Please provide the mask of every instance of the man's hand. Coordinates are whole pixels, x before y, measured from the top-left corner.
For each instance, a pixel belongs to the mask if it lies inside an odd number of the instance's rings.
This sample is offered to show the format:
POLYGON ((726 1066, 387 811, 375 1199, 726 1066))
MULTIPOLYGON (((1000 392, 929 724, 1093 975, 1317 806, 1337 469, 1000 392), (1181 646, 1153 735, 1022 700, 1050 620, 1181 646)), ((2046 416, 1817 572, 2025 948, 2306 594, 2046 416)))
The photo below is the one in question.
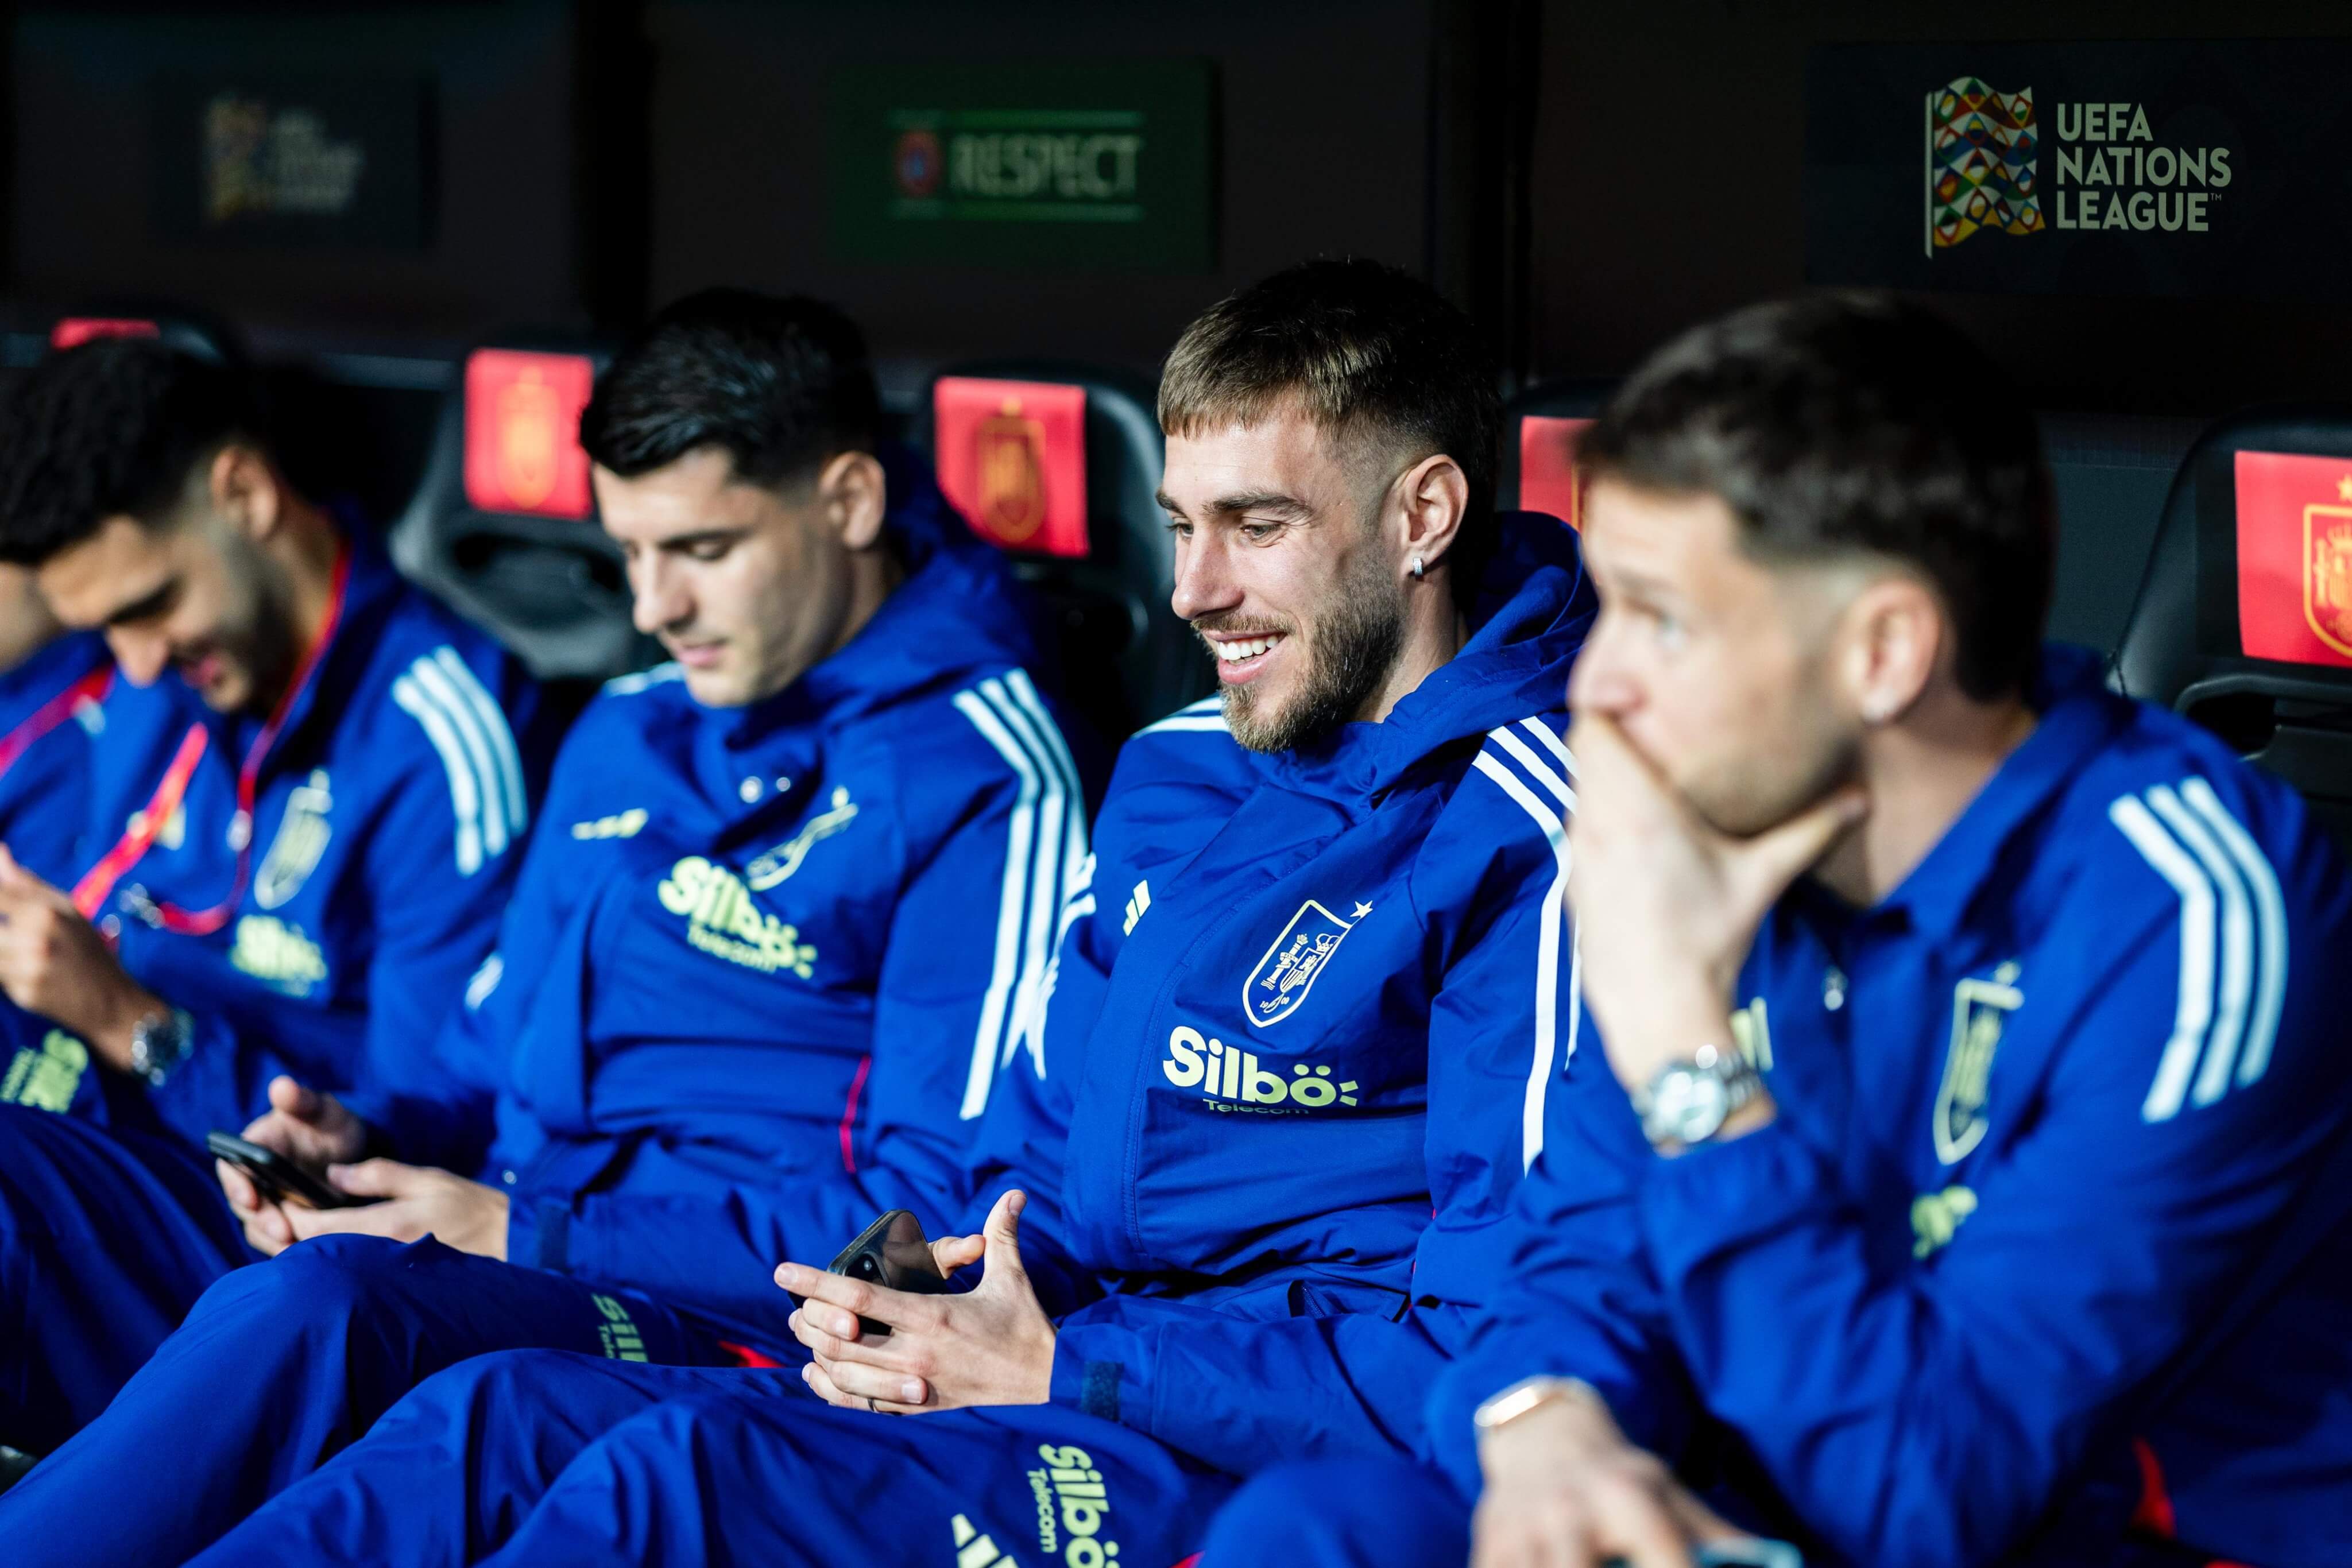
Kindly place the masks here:
MULTIPOLYGON (((366 1126, 332 1095, 310 1090, 289 1077, 278 1076, 268 1085, 269 1111, 245 1127, 242 1136, 316 1172, 357 1159, 366 1145, 366 1126)), ((300 1206, 283 1206, 262 1196, 240 1168, 215 1160, 216 1174, 233 1212, 241 1221, 248 1244, 268 1257, 298 1239, 289 1211, 300 1206)))
POLYGON ((167 1005, 128 976, 105 939, 79 911, 68 895, 24 868, 0 845, 0 989, 25 1010, 46 1017, 81 1038, 117 1071, 130 1071, 133 1030, 141 1019, 167 1010, 167 1005))
POLYGON ((1723 1045, 1738 971, 1769 906, 1865 810, 1859 789, 1842 789, 1776 828, 1745 840, 1728 838, 1700 819, 1653 769, 1610 717, 1580 714, 1568 738, 1579 763, 1578 804, 1569 837, 1572 860, 1568 894, 1577 919, 1584 991, 1618 1079, 1630 1091, 1645 1090, 1659 1070, 1710 1043, 1723 1045))
POLYGON ((1474 1520, 1473 1568, 1591 1568, 1621 1559, 1637 1568, 1690 1568, 1692 1546, 1738 1541, 1743 1536, 1691 1495, 1655 1457, 1629 1444, 1599 1400, 1571 1396, 1542 1405, 1484 1437, 1479 1452, 1486 1483, 1474 1520))
POLYGON ((897 1291, 790 1262, 776 1270, 777 1283, 806 1301, 789 1320, 796 1336, 816 1357, 803 1375, 812 1388, 832 1405, 899 1414, 971 1406, 1045 1403, 1050 1396, 1055 1333, 1021 1264, 1016 1227, 1026 1196, 1016 1189, 998 1199, 981 1236, 942 1239, 932 1245, 942 1273, 985 1260, 980 1286, 965 1295, 925 1295, 897 1291), (857 1321, 859 1315, 890 1326, 887 1337, 864 1338, 857 1321))
POLYGON ((280 1207, 298 1241, 326 1234, 359 1233, 411 1242, 430 1234, 447 1247, 480 1257, 506 1260, 509 1203, 505 1192, 438 1169, 379 1158, 327 1168, 328 1181, 344 1192, 383 1200, 362 1207, 316 1211, 294 1203, 280 1207))

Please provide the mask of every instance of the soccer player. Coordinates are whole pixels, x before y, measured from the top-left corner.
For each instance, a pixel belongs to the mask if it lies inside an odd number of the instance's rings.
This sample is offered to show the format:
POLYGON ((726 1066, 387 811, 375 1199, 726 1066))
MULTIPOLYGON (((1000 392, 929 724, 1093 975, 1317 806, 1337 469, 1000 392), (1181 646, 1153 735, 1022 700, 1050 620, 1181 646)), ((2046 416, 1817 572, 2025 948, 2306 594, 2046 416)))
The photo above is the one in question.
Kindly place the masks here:
POLYGON ((2095 656, 2038 643, 2053 576, 2053 519, 2034 426, 1999 371, 1958 334, 1914 307, 1828 297, 1746 310, 1688 334, 1640 370, 1584 438, 1587 543, 1603 612, 1573 681, 1580 807, 1571 841, 1584 942, 1586 993, 1599 1029, 1552 1106, 1558 1125, 1523 1195, 1531 1231, 1511 1294, 1432 1396, 1428 1442, 1438 1465, 1271 1472, 1232 1504, 1207 1552, 1213 1563, 1459 1562, 1481 1563, 1677 1567, 1740 1524, 1798 1539, 1813 1563, 2317 1564, 2340 1561, 2352 1533, 2352 1272, 2344 1269, 2352 885, 2299 798, 2182 717, 2108 693, 2095 656), (1293 1509, 1303 1488, 1342 1502, 1311 1516, 1293 1509))
POLYGON ((427 1383, 353 1448, 216 1544, 208 1560, 345 1560, 688 1561, 703 1552, 785 1561, 1169 1563, 1183 1553, 1234 1475, 1304 1453, 1389 1453, 1411 1439, 1423 1388, 1496 1280, 1486 1235, 1524 1169, 1572 1017, 1559 839, 1570 792, 1559 729, 1563 681, 1592 608, 1571 533, 1554 519, 1491 511, 1495 381, 1468 322, 1424 286, 1370 262, 1320 261, 1276 275, 1211 308, 1174 348, 1160 390, 1179 612, 1218 657, 1222 694, 1144 731, 1125 748, 1099 822, 1091 889, 1067 907, 1042 1058, 1016 1062, 998 1085, 971 1234, 937 1241, 940 1262, 982 1269, 965 1294, 917 1295, 862 1285, 794 1262, 778 1270, 814 1360, 803 1370, 698 1374, 542 1354, 483 1358, 427 1383))
POLYGON ((285 1079, 247 1134, 377 1203, 322 1210, 268 1202, 233 1168, 221 1176, 254 1247, 280 1256, 220 1281, 103 1417, 7 1497, 0 1524, 18 1562, 176 1562, 360 1431, 421 1376, 501 1346, 560 1346, 631 1362, 739 1364, 792 1350, 787 1302, 768 1278, 778 1256, 830 1251, 894 1206, 941 1226, 965 1203, 969 1135, 1007 1054, 1030 1051, 1056 908, 1086 858, 1085 791, 1054 711, 1025 669, 1038 655, 1010 567, 951 513, 917 461, 877 442, 878 401, 861 334, 828 306, 713 290, 662 312, 604 373, 582 423, 604 526, 626 554, 636 620, 677 662, 610 685, 567 739, 499 945, 442 1041, 437 1082, 334 1096, 285 1079), (199 1427, 156 1485, 121 1496, 122 1465, 199 1427))
POLYGON ((399 1082, 491 945, 530 816, 539 702, 531 681, 491 640, 405 586, 366 535, 332 518, 288 484, 240 373, 149 340, 112 339, 51 355, 14 388, 0 470, 0 558, 29 569, 42 598, 66 625, 102 635, 119 667, 100 701, 66 707, 90 734, 75 845, 26 841, 0 860, 0 1032, 12 1050, 0 1119, 0 1444, 46 1450, 98 1412, 211 1279, 249 1258, 201 1146, 207 1131, 244 1125, 279 1071, 341 1087, 367 1069, 399 1082))

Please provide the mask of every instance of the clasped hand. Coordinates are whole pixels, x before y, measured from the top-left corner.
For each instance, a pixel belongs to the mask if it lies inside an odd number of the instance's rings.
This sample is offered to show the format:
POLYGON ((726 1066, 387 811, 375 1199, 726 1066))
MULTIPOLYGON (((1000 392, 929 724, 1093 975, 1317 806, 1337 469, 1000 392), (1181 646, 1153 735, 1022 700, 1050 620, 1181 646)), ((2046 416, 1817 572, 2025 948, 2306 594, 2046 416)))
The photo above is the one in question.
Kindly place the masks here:
POLYGON ((804 1301, 789 1318, 794 1335, 815 1357, 803 1376, 812 1389, 833 1405, 900 1415, 967 1406, 1045 1403, 1050 1396, 1055 1334, 1020 1260, 1016 1229, 1026 1195, 1008 1191, 992 1207, 982 1235, 939 1239, 931 1243, 933 1258, 943 1275, 979 1261, 985 1268, 980 1283, 967 1294, 927 1295, 895 1291, 795 1263, 782 1264, 774 1273, 777 1284, 804 1301), (858 1324, 860 1316, 889 1326, 887 1336, 867 1336, 858 1324))

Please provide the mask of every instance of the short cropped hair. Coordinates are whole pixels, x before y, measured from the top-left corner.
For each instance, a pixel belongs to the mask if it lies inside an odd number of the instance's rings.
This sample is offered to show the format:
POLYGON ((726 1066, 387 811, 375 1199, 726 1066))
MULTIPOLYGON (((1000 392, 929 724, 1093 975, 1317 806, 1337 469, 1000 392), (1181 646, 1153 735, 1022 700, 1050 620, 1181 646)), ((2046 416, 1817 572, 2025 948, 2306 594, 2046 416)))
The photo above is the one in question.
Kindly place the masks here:
POLYGON ((26 372, 10 393, 0 446, 0 560, 37 567, 89 538, 109 518, 125 516, 152 526, 173 510, 197 465, 233 439, 267 448, 257 393, 243 371, 167 346, 153 339, 100 338, 48 356, 26 372))
POLYGON ((630 478, 662 467, 699 448, 716 446, 730 453, 737 478, 766 486, 797 477, 843 451, 874 452, 879 437, 880 402, 865 339, 855 324, 832 306, 803 297, 780 298, 736 288, 712 288, 681 298, 655 316, 603 372, 581 419, 582 445, 598 465, 630 478))
POLYGON ((1331 437, 1393 450, 1406 463, 1444 453, 1461 467, 1468 483, 1470 507, 1457 538, 1457 597, 1467 597, 1491 539, 1496 462, 1501 417, 1496 370, 1469 319, 1425 283, 1378 261, 1357 259, 1314 259, 1272 275, 1216 303, 1184 331, 1163 367, 1157 410, 1164 434, 1187 435, 1231 424, 1253 424, 1291 406, 1331 437))
POLYGON ((1578 444, 1578 465, 1588 478, 1613 477, 1643 489, 1717 496, 1739 520, 1748 553, 1768 562, 1865 555, 1904 563, 1933 585, 1954 625, 1958 682, 1979 701, 2017 694, 2032 682, 2052 591, 2056 538, 2051 484, 2036 424, 2012 382, 1968 336, 1921 307, 1874 294, 1819 295, 1745 308, 1691 330, 1654 354, 1618 392, 1578 444))

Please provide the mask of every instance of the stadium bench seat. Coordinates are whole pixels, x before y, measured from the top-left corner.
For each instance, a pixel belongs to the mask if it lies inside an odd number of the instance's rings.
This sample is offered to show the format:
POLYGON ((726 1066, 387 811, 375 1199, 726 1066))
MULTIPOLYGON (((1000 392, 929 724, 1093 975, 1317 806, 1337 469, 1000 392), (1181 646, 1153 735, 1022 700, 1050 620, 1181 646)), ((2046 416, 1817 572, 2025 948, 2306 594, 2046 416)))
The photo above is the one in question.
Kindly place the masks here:
POLYGON ((2250 760, 2298 789, 2340 842, 2352 847, 2352 408, 2302 408, 2252 412, 2221 421, 2202 434, 2182 460, 2166 500, 2155 543, 2109 675, 2117 690, 2172 706, 2225 737, 2250 760))
POLYGON ((1070 702, 1106 737, 1118 737, 1213 689, 1213 673, 1192 632, 1171 610, 1173 549, 1156 496, 1164 458, 1152 388, 1139 380, 1097 369, 1042 361, 1005 361, 952 366, 934 378, 917 417, 917 436, 934 460, 943 491, 978 533, 1007 551, 1052 613, 1070 702))
POLYGON ((658 646, 635 631, 622 554, 596 523, 588 460, 578 441, 578 419, 609 350, 589 340, 517 333, 485 341, 465 355, 445 400, 422 479, 411 503, 390 532, 391 552, 404 573, 503 640, 542 680, 599 680, 644 667, 658 659, 658 646))

